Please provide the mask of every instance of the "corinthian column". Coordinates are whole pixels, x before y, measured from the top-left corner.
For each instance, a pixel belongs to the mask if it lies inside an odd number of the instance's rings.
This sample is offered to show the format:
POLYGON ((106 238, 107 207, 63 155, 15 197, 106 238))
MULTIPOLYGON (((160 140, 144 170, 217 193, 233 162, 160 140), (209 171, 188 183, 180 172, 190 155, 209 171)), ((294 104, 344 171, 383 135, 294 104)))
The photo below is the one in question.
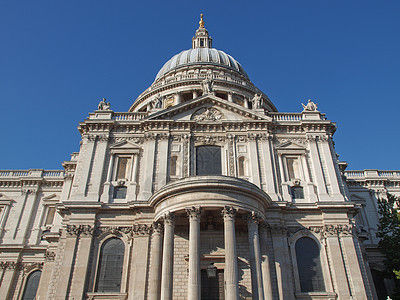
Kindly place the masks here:
POLYGON ((258 215, 254 212, 250 213, 247 218, 248 224, 248 231, 250 262, 251 269, 252 287, 253 297, 256 299, 263 300, 264 298, 263 284, 261 268, 261 264, 260 243, 259 237, 258 224, 260 219, 258 215))
POLYGON ((226 206, 222 211, 223 216, 224 220, 224 231, 225 253, 225 268, 224 272, 225 290, 226 291, 225 298, 232 300, 239 299, 238 280, 237 257, 236 245, 235 230, 235 218, 236 210, 231 206, 226 206))
POLYGON ((201 300, 201 289, 200 256, 200 223, 201 207, 192 207, 185 209, 189 217, 190 226, 189 237, 189 266, 188 289, 188 299, 195 300, 201 300))
POLYGON ((152 258, 150 274, 149 298, 151 300, 158 300, 160 295, 160 280, 161 268, 162 238, 161 233, 162 229, 162 225, 159 223, 154 223, 153 228, 151 244, 152 258))
POLYGON ((169 212, 164 216, 164 240, 162 268, 161 294, 161 300, 172 300, 173 290, 173 262, 174 240, 174 215, 169 212))

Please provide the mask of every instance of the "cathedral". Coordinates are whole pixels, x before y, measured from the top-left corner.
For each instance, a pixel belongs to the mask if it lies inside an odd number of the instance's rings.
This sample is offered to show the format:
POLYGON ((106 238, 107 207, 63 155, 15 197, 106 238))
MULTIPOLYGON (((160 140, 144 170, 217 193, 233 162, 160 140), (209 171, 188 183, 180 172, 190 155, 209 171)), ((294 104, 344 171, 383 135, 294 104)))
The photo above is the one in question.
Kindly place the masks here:
POLYGON ((387 192, 400 196, 400 171, 382 171, 376 170, 348 171, 346 163, 338 160, 333 141, 336 125, 321 112, 312 100, 300 105, 296 113, 279 112, 266 94, 254 86, 241 64, 225 52, 212 48, 212 41, 202 16, 192 41, 192 47, 177 54, 164 64, 149 88, 139 95, 127 112, 114 112, 110 103, 103 99, 95 110, 78 127, 82 139, 79 151, 71 154, 71 159, 62 163, 64 170, 0 170, 0 299, 149 299, 153 300, 248 299, 278 300, 305 299, 385 299, 391 283, 378 276, 384 265, 376 236, 378 218, 377 199, 387 192))

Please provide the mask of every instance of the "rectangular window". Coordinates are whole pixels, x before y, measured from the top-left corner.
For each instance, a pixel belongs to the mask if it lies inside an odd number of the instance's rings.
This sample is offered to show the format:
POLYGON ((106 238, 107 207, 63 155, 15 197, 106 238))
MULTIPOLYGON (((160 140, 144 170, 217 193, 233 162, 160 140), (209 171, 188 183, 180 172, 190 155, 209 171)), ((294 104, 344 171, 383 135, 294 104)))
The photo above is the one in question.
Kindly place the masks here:
POLYGON ((131 157, 119 157, 118 160, 117 175, 116 180, 123 179, 129 179, 129 175, 131 164, 131 157))
POLYGON ((217 146, 200 146, 196 148, 196 175, 222 175, 221 158, 221 148, 217 146))
POLYGON ((179 157, 175 156, 172 156, 170 160, 170 176, 176 176, 177 174, 177 158, 179 157))
POLYGON ((53 224, 55 213, 55 207, 48 207, 47 215, 46 218, 44 226, 45 224, 45 226, 49 226, 53 224))
POLYGON ((289 180, 298 179, 300 178, 299 165, 298 158, 288 157, 286 160, 287 167, 288 177, 289 180))
POLYGON ((114 198, 117 199, 125 199, 126 197, 127 192, 127 188, 123 186, 119 186, 121 187, 115 187, 114 190, 114 198))

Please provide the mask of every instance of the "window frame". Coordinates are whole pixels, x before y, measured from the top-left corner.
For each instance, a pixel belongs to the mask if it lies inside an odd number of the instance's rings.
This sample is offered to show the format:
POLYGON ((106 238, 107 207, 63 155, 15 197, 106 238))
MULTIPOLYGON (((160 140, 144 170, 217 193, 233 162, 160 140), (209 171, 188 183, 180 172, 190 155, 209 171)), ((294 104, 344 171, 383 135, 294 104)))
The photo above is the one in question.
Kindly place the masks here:
POLYGON ((88 294, 89 299, 96 299, 96 295, 110 295, 117 296, 126 294, 128 285, 127 285, 129 269, 128 271, 129 259, 131 255, 131 246, 132 242, 129 242, 129 238, 126 234, 122 233, 115 234, 108 232, 104 232, 96 239, 93 248, 93 253, 92 264, 89 281, 88 291, 87 296, 88 294), (103 245, 106 241, 113 238, 117 238, 121 240, 124 244, 124 249, 123 270, 121 278, 121 285, 119 293, 115 292, 99 292, 95 291, 97 281, 98 277, 100 257, 100 253, 103 245))
POLYGON ((23 300, 26 289, 26 286, 28 282, 29 277, 35 272, 39 271, 41 273, 40 276, 40 277, 36 291, 35 299, 39 291, 40 285, 40 280, 43 278, 41 277, 43 272, 42 269, 38 268, 35 268, 31 270, 28 273, 24 274, 23 282, 22 282, 20 295, 18 299, 19 299, 23 300))
POLYGON ((226 175, 226 171, 224 167, 224 162, 223 153, 225 152, 223 146, 215 144, 198 144, 200 145, 195 145, 194 148, 195 149, 193 157, 194 172, 195 176, 217 176, 226 175), (197 152, 199 147, 212 147, 219 148, 220 152, 220 164, 221 170, 220 174, 204 174, 198 175, 197 172, 197 152))
POLYGON ((323 247, 322 242, 314 233, 306 229, 298 231, 289 238, 289 245, 292 261, 293 272, 295 281, 295 291, 296 295, 308 295, 312 299, 314 295, 319 299, 318 297, 323 296, 328 296, 334 293, 332 282, 332 277, 330 273, 329 264, 325 247, 323 247), (317 245, 319 249, 319 255, 322 272, 323 280, 325 287, 325 292, 301 292, 300 279, 295 246, 297 241, 302 238, 311 238, 317 245))

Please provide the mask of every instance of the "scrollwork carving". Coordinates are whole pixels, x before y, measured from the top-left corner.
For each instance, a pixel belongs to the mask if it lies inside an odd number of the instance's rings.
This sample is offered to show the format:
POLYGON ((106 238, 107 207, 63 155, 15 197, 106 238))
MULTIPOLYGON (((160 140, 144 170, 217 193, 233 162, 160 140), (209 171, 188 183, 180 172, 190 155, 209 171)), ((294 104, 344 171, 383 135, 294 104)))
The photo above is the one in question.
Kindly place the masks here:
POLYGON ((93 235, 95 230, 95 229, 93 226, 89 225, 67 225, 66 229, 67 233, 71 236, 75 236, 86 235, 84 236, 93 235))

